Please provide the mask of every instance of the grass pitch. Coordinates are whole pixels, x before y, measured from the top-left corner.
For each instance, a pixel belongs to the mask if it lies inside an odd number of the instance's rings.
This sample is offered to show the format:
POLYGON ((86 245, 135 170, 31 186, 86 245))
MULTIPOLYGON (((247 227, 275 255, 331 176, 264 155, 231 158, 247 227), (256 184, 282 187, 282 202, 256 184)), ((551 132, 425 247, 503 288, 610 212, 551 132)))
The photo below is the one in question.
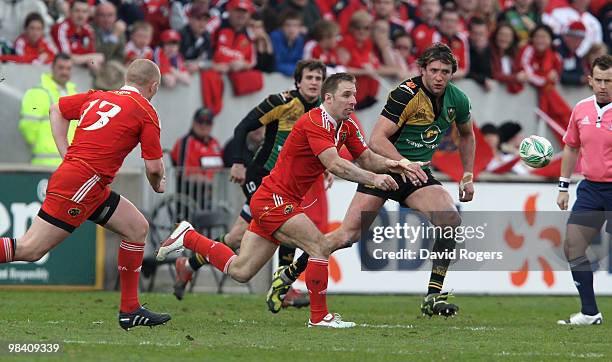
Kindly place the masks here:
MULTIPOLYGON (((604 361, 612 359, 612 319, 599 326, 573 327, 556 325, 556 320, 578 310, 578 297, 460 296, 453 300, 460 306, 460 314, 452 319, 421 317, 419 311, 421 296, 329 296, 330 310, 341 313, 345 319, 357 322, 359 327, 351 330, 326 330, 305 328, 309 310, 284 310, 276 316, 268 312, 262 295, 229 295, 189 294, 180 303, 170 294, 145 294, 140 297, 154 311, 171 313, 173 318, 169 325, 152 328, 140 327, 125 333, 117 324, 118 293, 102 292, 0 291, 0 339, 3 343, 0 360, 156 361, 267 360, 290 361, 309 360, 357 361, 470 360, 556 360, 596 359, 604 361), (21 354, 16 356, 7 353, 6 342, 58 342, 62 344, 62 352, 54 355, 21 354)), ((598 301, 605 318, 612 317, 612 298, 599 297, 598 301)))

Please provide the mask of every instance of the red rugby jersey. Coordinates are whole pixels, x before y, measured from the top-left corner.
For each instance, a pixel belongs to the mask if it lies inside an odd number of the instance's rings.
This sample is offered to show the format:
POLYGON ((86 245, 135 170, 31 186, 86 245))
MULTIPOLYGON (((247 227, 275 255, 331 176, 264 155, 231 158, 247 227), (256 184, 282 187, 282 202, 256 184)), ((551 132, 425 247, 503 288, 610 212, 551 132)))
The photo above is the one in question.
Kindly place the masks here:
POLYGON ((26 63, 41 64, 48 64, 52 62, 56 53, 55 48, 42 37, 35 43, 33 45, 29 42, 24 34, 21 34, 15 41, 14 47, 16 55, 22 58, 22 61, 26 63))
POLYGON ((79 28, 74 25, 70 19, 68 19, 60 23, 53 25, 51 31, 53 39, 60 52, 68 54, 78 54, 76 55, 95 53, 94 40, 94 33, 90 26, 86 25, 79 28))
POLYGON ((326 169, 317 156, 328 148, 335 147, 338 151, 344 144, 355 160, 368 148, 365 141, 355 122, 350 119, 337 123, 321 106, 313 109, 302 116, 295 124, 280 152, 277 162, 269 175, 264 180, 262 186, 271 191, 298 200, 302 200, 307 191, 326 169))
POLYGON ((160 142, 160 125, 157 113, 148 100, 140 95, 136 88, 125 86, 119 90, 111 91, 92 91, 59 98, 59 107, 64 119, 79 119, 78 124, 73 141, 69 147, 65 159, 79 159, 84 161, 96 170, 102 177, 102 182, 110 183, 127 155, 140 143, 142 158, 152 160, 162 158, 163 154, 160 142))

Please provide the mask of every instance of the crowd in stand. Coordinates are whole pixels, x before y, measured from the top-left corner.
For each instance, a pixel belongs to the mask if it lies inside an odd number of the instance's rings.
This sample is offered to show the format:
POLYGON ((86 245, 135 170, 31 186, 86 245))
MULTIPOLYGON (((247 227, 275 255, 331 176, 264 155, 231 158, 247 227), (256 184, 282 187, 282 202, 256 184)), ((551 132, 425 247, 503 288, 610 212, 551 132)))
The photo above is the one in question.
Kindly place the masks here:
POLYGON ((165 85, 171 87, 190 81, 190 75, 203 69, 210 69, 224 74, 253 69, 265 72, 277 72, 291 77, 296 62, 304 58, 319 58, 329 65, 330 71, 347 70, 358 75, 359 107, 370 105, 378 89, 378 76, 402 79, 417 74, 415 60, 432 42, 444 42, 452 48, 459 62, 459 68, 453 79, 472 78, 489 91, 494 80, 504 83, 510 92, 519 92, 526 83, 554 95, 543 103, 559 101, 554 94, 555 84, 585 85, 589 69, 589 60, 607 51, 610 44, 612 4, 605 0, 377 0, 370 1, 356 0, 329 1, 325 0, 212 0, 111 0, 20 0, 2 3, 3 60, 27 63, 50 63, 57 52, 70 54, 75 64, 87 66, 96 77, 109 62, 124 65, 137 58, 146 58, 156 61, 162 69, 165 85))
POLYGON ((612 29, 612 3, 608 0, 274 0, 18 0, 0 2, 0 40, 2 47, 0 60, 24 63, 49 64, 59 52, 68 55, 75 65, 90 68, 96 89, 112 89, 121 85, 125 66, 138 57, 156 61, 162 73, 162 85, 171 88, 190 83, 194 73, 201 73, 204 102, 216 115, 221 108, 219 92, 223 85, 223 75, 227 75, 237 96, 261 89, 263 72, 276 72, 291 77, 298 60, 314 58, 325 62, 329 72, 348 71, 357 76, 357 110, 375 104, 381 76, 399 80, 418 75, 416 59, 433 42, 449 44, 460 65, 453 79, 471 78, 487 91, 492 89, 494 81, 501 83, 512 93, 520 92, 526 85, 538 90, 540 109, 565 129, 570 110, 557 89, 558 84, 581 86, 586 84, 592 60, 610 50, 612 29))

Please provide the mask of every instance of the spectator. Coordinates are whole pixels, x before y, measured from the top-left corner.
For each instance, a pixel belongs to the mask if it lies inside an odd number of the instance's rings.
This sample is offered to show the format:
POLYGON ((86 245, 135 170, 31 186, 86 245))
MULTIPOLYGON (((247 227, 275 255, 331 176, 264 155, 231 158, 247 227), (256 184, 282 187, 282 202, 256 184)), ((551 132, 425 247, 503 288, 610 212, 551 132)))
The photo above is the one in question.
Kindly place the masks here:
MULTIPOLYGON (((547 25, 538 25, 532 32, 530 36, 530 43, 522 49, 519 57, 520 65, 520 69, 525 71, 527 75, 529 83, 537 89, 539 94, 539 108, 565 130, 567 127, 567 123, 571 114, 571 109, 563 98, 559 93, 557 87, 562 69, 562 64, 560 56, 552 47, 553 32, 547 25)), ((561 136, 557 135, 558 141, 562 144, 561 136)))
POLYGON ((403 21, 398 17, 396 15, 396 4, 395 0, 374 0, 373 3, 374 17, 376 21, 383 20, 387 22, 389 26, 389 35, 391 40, 395 36, 408 31, 408 26, 407 22, 403 21))
POLYGON ((440 42, 449 46, 451 49, 457 60, 457 70, 453 75, 453 80, 458 80, 464 78, 469 70, 469 46, 467 38, 460 31, 460 20, 459 15, 455 7, 451 4, 442 8, 438 30, 440 37, 440 42))
POLYGON ((472 18, 473 18, 476 13, 478 8, 479 2, 478 0, 455 0, 456 7, 459 18, 459 24, 458 31, 463 34, 467 36, 468 32, 468 28, 472 18))
POLYGON ((46 5, 40 0, 31 0, 9 1, 5 0, 0 2, 0 41, 4 41, 12 43, 19 36, 22 31, 25 20, 30 13, 37 12, 43 17, 45 26, 48 26, 53 23, 53 19, 48 15, 46 5))
POLYGON ((590 50, 584 58, 584 62, 585 74, 592 74, 591 69, 592 71, 592 65, 595 59, 601 56, 608 54, 608 48, 605 44, 601 43, 597 43, 592 46, 590 50))
POLYGON ((379 87, 379 83, 376 78, 376 70, 380 65, 378 60, 374 53, 374 45, 371 38, 371 32, 373 21, 372 16, 365 11, 360 10, 354 13, 349 24, 349 32, 343 35, 342 39, 338 46, 338 54, 340 63, 347 67, 347 71, 356 75, 357 101, 356 109, 361 109, 366 108, 376 103, 376 97, 379 87))
POLYGON ((554 9, 548 17, 543 18, 544 23, 550 26, 555 34, 559 35, 564 33, 571 23, 578 21, 582 22, 586 29, 585 37, 575 53, 580 57, 584 57, 594 43, 601 43, 603 39, 602 25, 597 18, 587 11, 591 0, 570 0, 570 6, 558 8, 554 9))
POLYGON ((533 0, 515 0, 514 5, 500 14, 498 21, 507 23, 513 27, 519 38, 519 41, 521 45, 525 44, 529 38, 529 34, 540 21, 539 16, 534 7, 533 0))
POLYGON ((490 162, 486 167, 486 171, 493 172, 495 173, 500 166, 505 163, 504 154, 499 150, 500 142, 500 138, 499 129, 494 125, 490 123, 486 123, 480 127, 480 131, 485 141, 491 149, 493 156, 490 162))
POLYGON ((214 36, 215 40, 215 46, 213 58, 213 69, 219 72, 224 73, 251 69, 255 67, 256 56, 253 41, 247 33, 246 28, 250 19, 250 14, 255 10, 250 0, 230 0, 227 4, 228 18, 222 22, 220 27, 216 32, 214 36))
POLYGON ((161 37, 161 33, 170 28, 169 16, 170 16, 170 0, 140 0, 141 8, 144 16, 144 20, 153 25, 154 32, 153 45, 156 46, 160 43, 161 37))
POLYGON ((69 16, 69 5, 68 1, 60 0, 43 0, 46 6, 47 10, 47 14, 52 18, 54 22, 58 20, 69 16))
POLYGON ((18 62, 37 64, 48 64, 52 62, 55 56, 55 49, 44 37, 44 21, 42 16, 38 13, 34 12, 29 14, 25 19, 24 28, 24 32, 15 41, 14 48, 16 56, 19 57, 18 62))
POLYGON ((95 53, 95 41, 93 31, 87 22, 90 14, 90 4, 85 0, 73 0, 70 10, 70 17, 66 20, 53 26, 51 31, 54 40, 60 52, 71 55, 74 64, 79 65, 86 65, 94 74, 98 72, 104 60, 103 54, 95 53))
POLYGON ((173 166, 177 168, 177 175, 181 180, 178 184, 179 192, 194 189, 193 184, 197 185, 195 188, 201 187, 203 183, 209 183, 214 179, 214 175, 223 168, 222 150, 217 140, 211 136, 214 116, 211 110, 207 108, 199 108, 194 114, 191 127, 189 133, 177 140, 170 153, 173 166), (185 184, 192 184, 190 187, 180 190, 185 184))
POLYGON ((388 21, 380 19, 382 20, 376 20, 373 25, 372 36, 374 47, 374 53, 378 60, 379 66, 376 71, 376 75, 404 79, 407 78, 407 74, 403 72, 402 61, 402 55, 394 49, 393 44, 389 36, 390 30, 390 25, 388 21))
POLYGON ((190 84, 190 76, 184 63, 182 56, 179 51, 179 44, 181 40, 180 34, 176 31, 171 29, 167 29, 160 35, 161 46, 155 49, 154 58, 160 69, 163 85, 170 88, 174 88, 179 83, 186 84, 190 84))
POLYGON ((249 30, 252 36, 256 53, 256 69, 263 72, 270 73, 275 71, 275 65, 274 50, 272 42, 267 32, 265 31, 265 27, 261 16, 254 14, 250 21, 249 30))
MULTIPOLYGON (((285 0, 282 5, 278 8, 278 12, 281 13, 285 11, 290 9, 297 13, 302 15, 302 24, 301 31, 304 36, 310 33, 314 27, 315 24, 321 19, 321 15, 316 3, 312 0, 285 0)), ((280 20, 282 21, 282 17, 280 20)))
MULTIPOLYGON (((52 104, 57 103, 61 96, 72 95, 77 93, 75 84, 70 81, 73 62, 70 56, 60 53, 53 60, 51 67, 51 73, 42 73, 40 84, 26 91, 21 104, 21 119, 19 123, 19 128, 32 153, 31 164, 57 167, 62 161, 54 140, 49 119, 49 110, 52 104)), ((71 122, 68 132, 68 140, 72 140, 76 126, 76 122, 71 122)))
POLYGON ((135 59, 144 59, 153 60, 153 49, 151 48, 151 44, 153 37, 153 28, 151 24, 143 21, 140 21, 133 24, 130 40, 126 45, 125 52, 125 64, 127 65, 135 59))
POLYGON ((516 93, 521 91, 525 82, 527 81, 527 74, 523 71, 517 70, 517 64, 519 40, 514 28, 507 23, 501 22, 496 27, 491 36, 491 55, 492 75, 493 79, 506 85, 507 89, 510 93, 516 93))
POLYGON ((469 26, 469 44, 470 68, 467 77, 472 79, 479 83, 486 91, 490 91, 493 86, 491 56, 491 49, 489 45, 489 33, 487 23, 481 18, 473 17, 469 26))
POLYGON ((410 78, 419 75, 419 72, 414 51, 413 43, 412 39, 408 33, 397 34, 393 40, 394 44, 394 49, 397 50, 401 57, 402 62, 399 63, 402 68, 402 72, 406 75, 406 78, 410 78))
POLYGON ((588 81, 587 74, 590 74, 584 72, 585 69, 582 58, 576 54, 577 50, 584 38, 586 29, 584 25, 581 22, 578 21, 571 23, 564 33, 561 38, 561 43, 558 50, 562 58, 563 68, 561 75, 561 83, 565 85, 570 85, 579 86, 586 85, 588 81))
POLYGON ((493 165, 489 164, 487 167, 492 166, 491 172, 498 173, 504 173, 509 172, 520 175, 526 175, 530 173, 530 168, 523 163, 518 155, 519 153, 519 147, 523 138, 522 127, 519 123, 512 121, 506 121, 498 128, 499 140, 499 151, 495 152, 499 157, 499 162, 493 165))
POLYGON ((117 23, 117 14, 115 6, 109 2, 103 2, 96 6, 94 19, 95 45, 96 52, 103 54, 106 61, 114 60, 123 63, 124 61, 124 53, 126 42, 124 25, 117 23))
POLYGON ((145 20, 145 15, 142 9, 141 4, 141 0, 137 1, 131 0, 99 0, 95 2, 101 2, 108 1, 115 5, 117 12, 118 22, 125 28, 130 28, 137 22, 145 20))
POLYGON ((171 28, 178 31, 188 24, 189 13, 193 10, 190 10, 195 6, 203 6, 207 12, 210 10, 210 0, 197 0, 193 1, 189 0, 171 0, 170 17, 170 22, 171 28))
POLYGON ((322 61, 327 67, 327 74, 329 75, 340 72, 344 72, 346 68, 340 64, 337 49, 339 29, 338 24, 333 21, 327 20, 321 20, 314 26, 312 33, 312 40, 310 40, 305 44, 304 55, 304 59, 316 59, 322 61))
POLYGON ((275 61, 275 67, 276 71, 281 73, 286 76, 293 76, 296 64, 303 58, 304 44, 304 37, 300 32, 302 25, 302 20, 300 14, 293 10, 289 9, 284 11, 281 15, 282 20, 280 29, 274 30, 270 35, 274 51, 275 61))
POLYGON ((369 12, 369 1, 359 0, 344 0, 340 1, 334 0, 316 0, 318 6, 323 18, 330 20, 333 20, 339 25, 341 34, 348 33, 351 19, 356 12, 361 11, 369 12))
POLYGON ((440 37, 437 29, 439 16, 441 9, 439 0, 422 0, 419 7, 420 17, 416 21, 411 33, 414 44, 414 54, 417 58, 432 44, 440 41, 440 37))
POLYGON ((499 15, 499 9, 500 3, 496 0, 478 0, 478 5, 477 9, 475 13, 475 17, 478 17, 484 20, 487 25, 488 29, 495 29, 497 23, 497 19, 499 15))
POLYGON ((210 15, 208 11, 208 6, 202 2, 198 2, 191 6, 187 13, 188 19, 188 23, 180 31, 181 38, 180 51, 186 62, 186 67, 191 74, 203 69, 209 68, 212 56, 213 49, 210 35, 207 30, 207 24, 210 19, 210 15))

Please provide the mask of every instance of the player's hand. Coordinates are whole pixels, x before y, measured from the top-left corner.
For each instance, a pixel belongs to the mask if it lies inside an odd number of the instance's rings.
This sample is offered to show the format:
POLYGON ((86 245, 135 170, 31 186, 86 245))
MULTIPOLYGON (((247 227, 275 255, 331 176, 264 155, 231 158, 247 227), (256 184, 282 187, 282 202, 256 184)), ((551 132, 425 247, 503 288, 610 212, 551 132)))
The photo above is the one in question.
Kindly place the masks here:
POLYGON ((558 195, 557 200, 557 204, 561 210, 566 210, 568 209, 569 197, 569 193, 567 192, 559 192, 558 195))
POLYGON ((376 174, 373 184, 377 188, 384 191, 397 190, 399 187, 395 180, 389 175, 383 174, 376 174))
POLYGON ((335 178, 335 176, 330 172, 326 170, 324 173, 324 189, 326 190, 330 189, 334 182, 335 178))
POLYGON ((387 160, 386 163, 387 168, 390 172, 397 173, 401 175, 404 182, 410 181, 414 186, 419 186, 427 182, 428 178, 427 174, 421 168, 430 164, 430 162, 419 162, 421 161, 412 162, 406 159, 403 159, 399 161, 391 160, 387 160))
POLYGON ((460 202, 468 202, 472 200, 474 194, 473 173, 465 173, 459 184, 459 198, 460 202))
POLYGON ((243 185, 245 181, 246 168, 243 164, 235 163, 234 163, 231 168, 230 173, 230 181, 238 184, 243 185))
POLYGON ((159 184, 154 190, 157 193, 164 193, 166 188, 166 178, 167 177, 163 176, 159 184))

